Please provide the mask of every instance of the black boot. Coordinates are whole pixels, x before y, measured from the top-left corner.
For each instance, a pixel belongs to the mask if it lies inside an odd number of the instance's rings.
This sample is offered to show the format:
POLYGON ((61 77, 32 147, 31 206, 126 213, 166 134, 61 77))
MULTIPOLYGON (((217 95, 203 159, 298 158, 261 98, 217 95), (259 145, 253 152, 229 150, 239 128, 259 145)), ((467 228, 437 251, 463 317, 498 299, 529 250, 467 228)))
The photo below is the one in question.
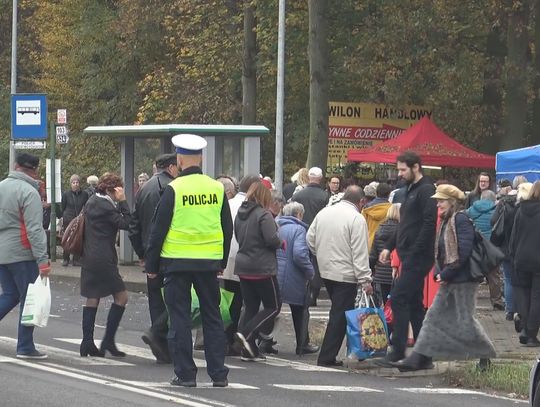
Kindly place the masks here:
POLYGON ((91 356, 104 357, 104 352, 100 351, 95 345, 93 336, 94 332, 95 320, 97 311, 97 307, 83 307, 82 329, 83 331, 83 339, 80 346, 80 356, 82 357, 91 356))
POLYGON ((400 372, 415 371, 420 370, 431 369, 435 368, 432 362, 432 358, 413 351, 408 357, 397 362, 392 363, 392 366, 397 367, 400 372))
POLYGON ((106 351, 110 352, 112 356, 119 357, 124 357, 127 355, 125 353, 118 350, 115 343, 115 335, 124 312, 125 308, 114 303, 111 306, 108 316, 105 334, 100 347, 101 351, 105 353, 106 351))

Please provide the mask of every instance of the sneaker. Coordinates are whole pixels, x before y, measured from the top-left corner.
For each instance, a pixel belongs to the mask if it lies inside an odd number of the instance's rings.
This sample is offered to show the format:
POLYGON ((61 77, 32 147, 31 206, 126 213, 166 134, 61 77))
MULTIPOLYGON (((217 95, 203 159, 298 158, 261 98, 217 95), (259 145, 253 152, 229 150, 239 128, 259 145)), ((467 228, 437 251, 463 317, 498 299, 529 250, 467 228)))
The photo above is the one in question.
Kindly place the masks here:
POLYGON ((245 362, 257 362, 266 361, 266 357, 262 354, 257 355, 252 357, 253 356, 250 356, 246 353, 245 353, 241 356, 241 360, 245 362))
POLYGON ((278 354, 278 350, 273 346, 278 342, 276 342, 271 339, 261 339, 258 344, 259 350, 261 352, 267 354, 278 354))
POLYGON ((226 379, 223 380, 213 381, 213 387, 217 387, 221 388, 229 386, 228 385, 228 380, 226 379))
POLYGON ((244 350, 248 353, 250 357, 254 357, 256 356, 251 346, 247 340, 242 333, 236 331, 235 335, 236 339, 240 342, 244 350))
POLYGON ((506 321, 514 321, 514 313, 512 312, 507 312, 505 316, 506 321))
POLYGON ((515 313, 514 316, 514 327, 516 332, 519 333, 521 332, 523 328, 521 322, 521 316, 517 313, 515 313))
POLYGON ((46 354, 42 353, 37 350, 32 351, 32 352, 24 354, 17 354, 16 357, 22 359, 31 359, 38 360, 47 359, 48 357, 46 354))
POLYGON ((174 386, 187 387, 194 388, 192 387, 197 387, 197 385, 196 380, 182 380, 176 376, 170 381, 170 384, 174 386))

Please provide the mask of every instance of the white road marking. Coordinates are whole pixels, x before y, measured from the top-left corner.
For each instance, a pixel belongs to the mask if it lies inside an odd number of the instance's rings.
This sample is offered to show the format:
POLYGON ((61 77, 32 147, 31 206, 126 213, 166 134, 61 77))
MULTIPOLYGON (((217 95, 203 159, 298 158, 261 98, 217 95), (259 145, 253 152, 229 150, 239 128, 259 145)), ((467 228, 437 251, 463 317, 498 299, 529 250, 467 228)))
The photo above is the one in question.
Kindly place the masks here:
POLYGON ((437 394, 460 395, 475 395, 488 397, 498 399, 511 401, 515 403, 528 403, 528 400, 523 400, 491 394, 473 390, 453 388, 395 388, 398 390, 411 393, 422 394, 437 394))
MULTIPOLYGON (((116 344, 120 350, 126 352, 128 356, 133 356, 154 361, 155 361, 155 357, 149 348, 145 348, 124 344, 116 342, 116 344)), ((76 344, 80 344, 80 339, 68 338, 53 338, 56 340, 68 343, 76 344)), ((194 362, 198 368, 206 368, 206 361, 200 359, 194 358, 194 362)), ((226 364, 228 365, 225 365, 231 369, 245 369, 245 367, 238 366, 226 364)), ((99 347, 101 342, 100 340, 96 340, 95 343, 99 347)))
POLYGON ((319 385, 299 385, 277 384, 271 384, 275 387, 291 390, 310 391, 335 392, 359 392, 380 393, 384 393, 384 391, 370 388, 355 386, 341 386, 319 385))
MULTIPOLYGON (((79 357, 81 355, 77 352, 45 345, 38 345, 39 350, 45 353, 50 357, 68 358, 68 359, 76 361, 76 363, 83 365, 106 366, 136 366, 130 363, 108 358, 79 357)), ((0 343, 12 345, 17 343, 17 339, 13 338, 0 336, 0 343)), ((81 343, 79 339, 77 343, 81 343)))
POLYGON ((348 370, 338 369, 310 364, 297 361, 293 361, 272 356, 267 356, 267 360, 263 362, 256 362, 261 363, 277 367, 287 367, 291 368, 295 370, 311 372, 326 372, 347 373, 348 370))
MULTIPOLYGON (((171 385, 169 383, 157 382, 133 381, 123 381, 124 383, 129 384, 134 386, 138 386, 156 388, 171 388, 171 385)), ((227 388, 231 389, 248 390, 257 390, 261 388, 252 386, 239 383, 229 383, 227 388)), ((197 388, 208 388, 217 390, 221 388, 215 388, 211 382, 197 382, 197 388)))

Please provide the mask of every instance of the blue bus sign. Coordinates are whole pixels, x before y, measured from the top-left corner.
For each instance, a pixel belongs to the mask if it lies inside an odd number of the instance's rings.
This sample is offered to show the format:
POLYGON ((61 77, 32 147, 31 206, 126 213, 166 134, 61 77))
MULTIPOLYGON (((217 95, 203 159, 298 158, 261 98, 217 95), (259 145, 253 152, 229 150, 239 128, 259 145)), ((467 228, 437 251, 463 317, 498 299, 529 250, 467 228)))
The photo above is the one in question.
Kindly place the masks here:
POLYGON ((48 127, 47 124, 47 94, 16 94, 11 96, 11 110, 12 140, 46 140, 48 127))

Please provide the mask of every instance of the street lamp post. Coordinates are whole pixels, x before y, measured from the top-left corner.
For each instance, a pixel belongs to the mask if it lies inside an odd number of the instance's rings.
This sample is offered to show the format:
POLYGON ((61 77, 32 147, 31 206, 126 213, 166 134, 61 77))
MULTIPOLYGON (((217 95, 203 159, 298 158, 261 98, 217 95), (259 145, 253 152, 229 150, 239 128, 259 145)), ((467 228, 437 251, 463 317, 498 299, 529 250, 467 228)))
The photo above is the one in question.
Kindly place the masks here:
MULTIPOLYGON (((17 93, 17 30, 17 0, 13 0, 12 23, 12 43, 11 66, 11 94, 13 95, 17 93)), ((14 169, 15 155, 14 143, 11 136, 9 143, 9 169, 10 171, 14 169)))
POLYGON ((285 0, 279 0, 278 44, 277 86, 276 105, 276 121, 275 156, 275 186, 278 191, 282 192, 283 182, 283 142, 284 101, 285 54, 285 0))

